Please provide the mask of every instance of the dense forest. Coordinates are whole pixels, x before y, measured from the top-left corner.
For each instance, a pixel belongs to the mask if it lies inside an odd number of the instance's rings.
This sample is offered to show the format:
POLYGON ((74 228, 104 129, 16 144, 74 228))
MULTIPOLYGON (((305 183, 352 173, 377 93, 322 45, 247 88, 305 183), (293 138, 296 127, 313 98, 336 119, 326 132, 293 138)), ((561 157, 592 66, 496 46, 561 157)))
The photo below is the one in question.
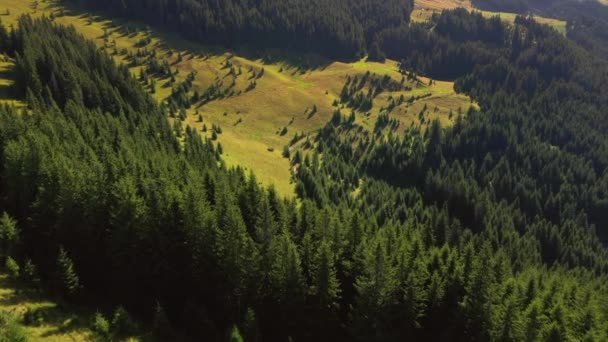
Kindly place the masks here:
POLYGON ((114 15, 140 20, 151 25, 165 27, 185 37, 209 44, 216 44, 231 47, 248 46, 254 48, 286 48, 317 52, 331 58, 352 59, 357 56, 362 57, 366 49, 373 41, 376 34, 384 29, 398 27, 407 23, 413 6, 413 0, 386 0, 382 1, 366 0, 236 0, 215 1, 211 0, 141 0, 127 1, 121 0, 99 1, 67 0, 86 7, 106 11, 114 15))
MULTIPOLYGON (((430 123, 427 130, 408 129, 404 137, 396 133, 388 112, 370 133, 338 111, 332 120, 320 133, 306 158, 296 158, 299 195, 323 206, 332 203, 354 207, 381 226, 397 226, 396 231, 382 229, 374 234, 381 249, 382 274, 387 276, 384 289, 395 295, 373 303, 378 324, 388 340, 413 334, 423 340, 605 340, 605 327, 583 333, 571 325, 594 316, 599 319, 589 326, 603 326, 605 308, 583 314, 577 304, 567 308, 568 296, 559 294, 570 281, 578 293, 592 278, 603 279, 607 271, 606 190, 606 129, 603 111, 607 105, 602 93, 608 77, 606 62, 565 39, 556 32, 525 17, 517 18, 515 28, 505 27, 496 19, 487 20, 461 9, 433 17, 433 33, 423 32, 421 28, 404 28, 396 37, 409 37, 403 42, 386 35, 385 48, 402 49, 404 70, 413 67, 438 77, 457 77, 456 87, 479 101, 482 108, 458 118, 454 127, 443 129, 437 121, 430 123), (403 271, 410 277, 414 261, 406 267, 400 266, 400 259, 425 254, 420 251, 431 251, 430 262, 411 278, 399 278, 403 271), (417 308, 410 320, 416 326, 410 330, 391 322, 410 310, 417 308), (476 280, 465 256, 470 252, 482 275, 476 280), (540 290, 538 279, 552 278, 558 282, 540 290), (540 303, 525 297, 529 289, 540 295, 540 303), (463 264, 451 264, 449 253, 455 253, 463 264), (405 256, 400 248, 407 245, 405 256)), ((599 304, 606 288, 592 286, 591 292, 599 304)), ((378 331, 367 331, 366 339, 378 336, 378 331)))
MULTIPOLYGON (((102 1, 64 0, 76 3, 85 8, 105 11, 113 15, 140 20, 154 26, 166 28, 188 38, 209 44, 216 44, 234 48, 246 46, 256 49, 263 48, 287 48, 318 53, 330 58, 351 59, 362 57, 367 52, 372 59, 399 58, 384 49, 380 49, 379 35, 394 35, 407 26, 414 1, 406 0, 375 1, 371 0, 317 0, 313 1, 291 0, 254 0, 238 1, 182 0, 118 0, 102 1)), ((516 0, 510 1, 474 0, 473 5, 484 10, 539 15, 568 21, 567 32, 568 37, 582 46, 608 57, 608 7, 593 1, 553 0, 516 0)))
POLYGON ((587 49, 595 51, 608 58, 608 15, 608 7, 594 0, 584 1, 562 0, 516 0, 506 1, 484 0, 472 0, 473 4, 478 8, 485 10, 525 14, 539 15, 563 20, 567 21, 567 36, 587 49))
MULTIPOLYGON (((608 260, 606 218, 608 206, 608 128, 603 113, 608 104, 601 92, 608 80, 608 62, 529 18, 519 17, 513 27, 460 9, 434 16, 430 24, 400 26, 379 31, 371 21, 361 27, 361 37, 369 36, 381 51, 400 60, 404 74, 414 70, 434 77, 456 79, 456 87, 480 103, 480 109, 459 115, 453 127, 443 128, 437 120, 399 133, 389 110, 383 112, 370 132, 357 124, 356 111, 346 114, 338 109, 325 127, 289 152, 298 199, 282 199, 273 188, 261 188, 254 175, 224 165, 220 149, 190 128, 168 123, 168 117, 123 66, 118 66, 72 28, 59 27, 48 20, 22 17, 12 33, 0 28, 0 51, 16 59, 14 93, 27 101, 27 108, 0 107, 0 209, 8 213, 0 219, 0 255, 22 266, 24 281, 37 281, 57 296, 107 312, 121 305, 166 340, 228 340, 230 330, 247 341, 328 340, 388 341, 409 339, 447 341, 603 341, 608 339, 608 260)), ((344 94, 343 104, 355 109, 365 105, 344 94)))

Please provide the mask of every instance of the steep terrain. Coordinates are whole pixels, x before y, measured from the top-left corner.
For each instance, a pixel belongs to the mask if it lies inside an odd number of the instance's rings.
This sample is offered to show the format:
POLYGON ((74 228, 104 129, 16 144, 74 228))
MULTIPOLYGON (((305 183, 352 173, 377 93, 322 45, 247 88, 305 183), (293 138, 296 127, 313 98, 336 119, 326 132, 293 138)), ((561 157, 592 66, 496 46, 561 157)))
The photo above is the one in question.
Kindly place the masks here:
MULTIPOLYGON (((59 299, 113 316, 105 329, 120 337, 137 332, 131 313, 151 335, 167 340, 370 341, 416 340, 433 341, 608 341, 608 228, 608 149, 605 86, 608 82, 608 63, 599 50, 584 48, 573 32, 593 40, 599 37, 568 26, 567 36, 529 17, 515 16, 509 24, 499 17, 458 8, 427 17, 429 21, 385 26, 355 20, 351 36, 342 31, 353 12, 343 4, 370 5, 368 0, 328 0, 335 12, 309 21, 293 10, 316 2, 289 0, 293 7, 274 12, 282 1, 232 1, 126 0, 114 10, 130 19, 50 3, 14 4, 5 19, 9 21, 18 9, 32 14, 18 19, 11 34, 0 28, 0 50, 5 56, 5 100, 20 100, 23 107, 0 106, 0 212, 0 256, 9 272, 28 283, 38 283, 59 299), (339 17, 328 39, 339 45, 369 29, 359 47, 334 61, 316 46, 288 45, 296 51, 251 48, 256 39, 226 50, 231 37, 262 17, 271 35, 292 34, 314 37, 313 23, 339 17), (132 21, 159 8, 141 8, 148 3, 174 6, 149 23, 153 28, 132 21), (173 36, 185 28, 196 29, 191 43, 173 36), (275 176, 286 182, 276 187, 259 186, 262 176, 266 186, 275 176), (216 46, 209 46, 208 30, 219 34, 216 46), (174 10, 182 5, 202 7, 189 12, 174 10), (237 33, 221 24, 237 22, 237 33), (193 25, 202 12, 204 26, 193 25)), ((360 11, 376 16, 380 7, 360 11)))
MULTIPOLYGON (((265 60, 261 58, 249 58, 217 48, 208 47, 181 39, 175 35, 162 33, 138 22, 114 20, 66 7, 55 1, 35 2, 10 0, 5 5, 10 14, 0 17, 8 27, 22 14, 37 16, 53 16, 56 23, 75 26, 79 33, 92 40, 103 50, 111 54, 116 61, 130 66, 132 73, 139 77, 142 69, 149 68, 149 54, 154 53, 158 64, 168 63, 172 72, 177 72, 172 83, 170 77, 149 72, 145 84, 155 83, 154 98, 163 103, 175 88, 194 72, 192 86, 187 92, 188 99, 196 92, 203 94, 217 84, 222 94, 207 103, 201 101, 191 104, 184 122, 210 138, 213 125, 220 125, 222 131, 218 139, 223 148, 225 160, 231 165, 241 165, 255 171, 265 184, 274 184, 282 195, 292 196, 293 192, 289 163, 283 156, 283 150, 296 134, 312 134, 329 120, 335 109, 333 103, 339 97, 347 77, 359 77, 369 72, 381 77, 388 74, 393 81, 400 82, 403 77, 396 62, 376 63, 363 60, 355 62, 335 62, 313 55, 306 55, 296 58, 268 55, 265 60), (139 52, 147 54, 135 63, 132 57, 139 52), (253 80, 256 84, 255 88, 247 91, 253 80), (204 121, 199 122, 199 113, 204 121), (203 125, 208 129, 202 133, 203 125), (232 67, 226 67, 227 61, 232 67), (264 70, 263 76, 258 75, 264 70)), ((466 113, 471 104, 469 98, 454 91, 452 82, 438 81, 429 86, 429 78, 419 77, 418 81, 408 80, 401 91, 383 93, 374 100, 374 107, 369 110, 370 115, 359 115, 368 127, 372 127, 382 107, 388 106, 388 97, 398 98, 403 95, 408 101, 414 95, 415 100, 399 106, 394 112, 404 128, 419 122, 419 113, 426 106, 429 110, 426 123, 437 117, 447 124, 456 116, 448 113, 466 113)), ((178 115, 179 109, 168 109, 168 114, 178 115)))

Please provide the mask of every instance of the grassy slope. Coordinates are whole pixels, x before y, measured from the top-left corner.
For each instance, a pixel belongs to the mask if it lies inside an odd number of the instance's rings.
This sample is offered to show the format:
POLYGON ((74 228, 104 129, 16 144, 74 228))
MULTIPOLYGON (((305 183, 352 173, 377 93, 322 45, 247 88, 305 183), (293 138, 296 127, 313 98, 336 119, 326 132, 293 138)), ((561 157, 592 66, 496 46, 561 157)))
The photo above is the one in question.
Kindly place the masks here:
MULTIPOLYGON (((71 307, 65 307, 59 302, 51 300, 41 291, 27 288, 12 280, 5 273, 0 273, 0 311, 8 312, 21 321, 25 313, 29 311, 40 312, 45 317, 40 324, 24 325, 28 340, 32 342, 53 342, 84 341, 99 342, 104 341, 90 329, 93 318, 92 312, 87 311, 80 312, 71 307)), ((114 338, 113 341, 136 342, 141 341, 156 342, 156 340, 147 335, 114 338)))
POLYGON ((18 317, 22 316, 27 310, 39 310, 47 313, 49 319, 38 327, 27 326, 26 331, 30 341, 45 341, 52 342, 75 341, 93 341, 94 339, 92 332, 86 328, 86 322, 82 322, 82 316, 70 313, 64 310, 60 309, 56 303, 49 301, 39 293, 34 291, 23 290, 18 286, 10 281, 6 275, 0 273, 0 310, 6 311, 10 312, 18 317))
MULTIPOLYGON (((304 71, 286 62, 270 64, 236 55, 232 60, 233 65, 241 67, 243 73, 236 78, 235 91, 242 90, 242 94, 211 102, 202 107, 194 106, 190 109, 187 124, 200 130, 203 124, 210 128, 213 123, 221 125, 223 132, 218 138, 224 149, 224 159, 231 165, 240 165, 253 169, 264 184, 274 184, 282 195, 293 195, 293 186, 290 182, 289 162, 281 156, 283 148, 297 132, 310 133, 323 126, 330 118, 334 110, 332 103, 339 95, 347 76, 361 75, 368 71, 380 75, 388 74, 398 82, 401 78, 395 62, 389 60, 385 64, 361 62, 352 63, 329 62, 319 68, 304 71), (243 92, 249 83, 250 67, 257 72, 264 68, 264 76, 257 80, 257 87, 249 92, 243 92), (319 110, 313 117, 307 115, 314 105, 319 110), (288 127, 288 133, 283 136, 279 134, 283 127, 288 127), (203 123, 198 123, 197 109, 204 119, 203 123)), ((136 51, 136 44, 144 37, 151 37, 152 41, 146 48, 156 50, 157 56, 168 61, 179 70, 177 81, 182 81, 192 70, 197 72, 193 87, 201 93, 218 78, 226 85, 232 81, 232 76, 226 76, 228 70, 221 67, 229 56, 225 51, 209 48, 180 39, 174 36, 151 30, 143 25, 137 34, 126 35, 119 27, 113 27, 107 18, 91 17, 86 13, 75 10, 62 9, 57 3, 50 0, 39 2, 37 7, 33 2, 21 0, 4 0, 0 6, 0 14, 9 9, 10 15, 1 16, 5 25, 12 25, 20 15, 28 13, 34 16, 57 14, 62 10, 65 15, 54 19, 58 23, 74 25, 82 34, 110 52, 123 50, 136 51), (104 28, 110 33, 109 40, 103 41, 104 28), (183 60, 177 63, 177 53, 183 53, 183 60)), ((393 111, 392 115, 403 122, 402 128, 418 122, 418 114, 425 104, 431 109, 426 116, 430 119, 437 117, 447 125, 450 121, 447 115, 450 111, 467 110, 470 105, 468 97, 456 94, 451 82, 437 82, 432 86, 428 86, 428 80, 421 78, 424 85, 411 83, 412 92, 402 92, 390 95, 397 96, 403 93, 407 99, 412 95, 429 94, 433 95, 410 105, 404 104, 393 111)), ((365 117, 369 127, 373 127, 374 120, 389 95, 385 93, 377 98, 369 116, 365 117)), ((161 102, 170 94, 171 88, 166 86, 167 80, 157 79, 156 98, 161 102)), ((118 62, 129 63, 125 56, 114 56, 118 62)), ((139 68, 132 68, 133 73, 139 75, 139 68)))
MULTIPOLYGON (((470 0, 415 0, 415 9, 412 15, 412 20, 419 22, 428 20, 434 12, 439 12, 445 9, 452 9, 460 7, 473 11, 478 11, 471 3, 470 0)), ((566 23, 567 22, 555 19, 535 16, 535 18, 538 22, 549 25, 564 35, 566 34, 566 23)), ((501 12, 480 11, 485 17, 490 17, 498 15, 506 22, 513 23, 517 15, 517 14, 501 12)))

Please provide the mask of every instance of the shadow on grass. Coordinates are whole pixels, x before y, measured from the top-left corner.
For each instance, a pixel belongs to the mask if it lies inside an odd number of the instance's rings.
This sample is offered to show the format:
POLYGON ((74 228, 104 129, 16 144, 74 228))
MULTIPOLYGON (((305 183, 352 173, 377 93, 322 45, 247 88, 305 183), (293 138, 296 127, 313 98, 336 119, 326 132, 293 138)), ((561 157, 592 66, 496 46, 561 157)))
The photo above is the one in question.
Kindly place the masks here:
POLYGON ((0 100, 14 100, 12 84, 14 80, 14 71, 12 67, 10 68, 0 69, 0 79, 6 80, 10 81, 6 84, 0 84, 0 100))
POLYGON ((303 73, 316 70, 323 70, 334 61, 313 53, 294 52, 286 48, 255 48, 245 44, 237 48, 207 44, 193 40, 180 37, 178 33, 160 28, 153 28, 149 25, 135 20, 117 17, 103 11, 86 9, 74 4, 66 3, 53 3, 47 8, 52 11, 63 11, 67 15, 83 18, 91 18, 92 22, 107 21, 101 25, 112 33, 119 33, 121 37, 134 37, 143 32, 153 39, 159 39, 162 43, 157 46, 169 50, 186 51, 203 59, 213 56, 217 56, 232 52, 239 56, 252 60, 260 60, 265 64, 281 64, 290 69, 294 68, 298 72, 303 73), (129 27, 129 33, 126 32, 125 27, 129 27))

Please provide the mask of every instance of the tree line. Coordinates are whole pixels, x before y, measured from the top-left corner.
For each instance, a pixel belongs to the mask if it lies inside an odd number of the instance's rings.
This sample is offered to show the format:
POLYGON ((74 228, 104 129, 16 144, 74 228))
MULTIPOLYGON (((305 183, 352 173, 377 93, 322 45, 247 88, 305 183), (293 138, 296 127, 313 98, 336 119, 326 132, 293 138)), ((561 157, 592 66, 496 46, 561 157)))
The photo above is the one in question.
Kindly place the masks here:
POLYGON ((413 2, 409 0, 390 0, 381 2, 370 0, 251 0, 241 1, 229 0, 225 1, 197 0, 155 0, 151 1, 131 0, 89 1, 69 0, 87 8, 108 11, 113 15, 140 20, 150 25, 167 28, 185 37, 209 44, 215 44, 233 48, 247 46, 255 49, 264 48, 285 48, 318 53, 331 58, 352 59, 357 56, 362 57, 377 33, 386 28, 400 26, 409 22, 410 13, 413 8, 413 2))

